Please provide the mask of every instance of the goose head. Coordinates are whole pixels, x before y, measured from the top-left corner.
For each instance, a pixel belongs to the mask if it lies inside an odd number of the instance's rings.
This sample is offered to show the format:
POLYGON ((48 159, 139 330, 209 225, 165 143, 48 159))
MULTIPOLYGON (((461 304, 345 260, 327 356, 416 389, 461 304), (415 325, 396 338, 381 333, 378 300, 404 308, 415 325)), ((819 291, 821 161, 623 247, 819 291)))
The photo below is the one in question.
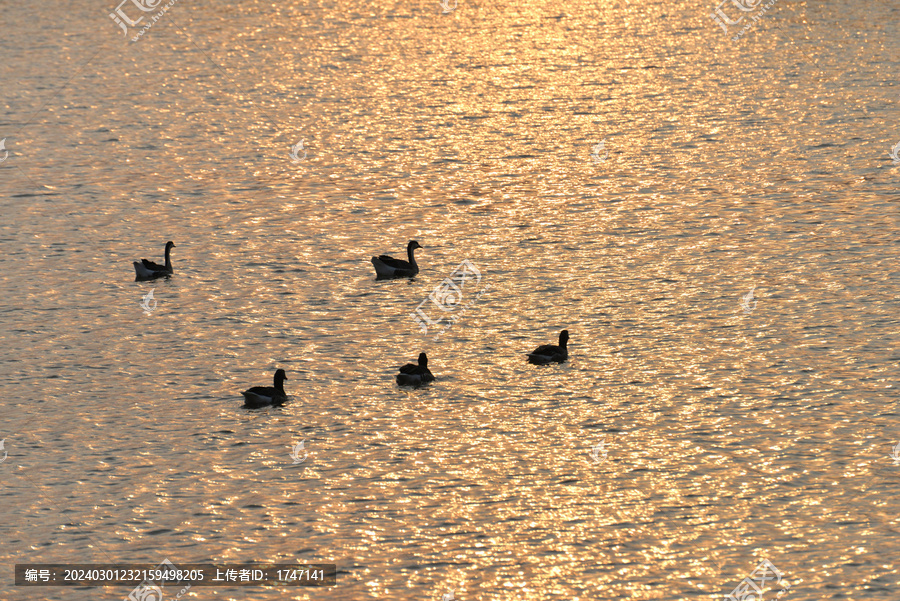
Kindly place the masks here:
POLYGON ((418 365, 423 368, 427 368, 428 360, 425 352, 420 353, 420 354, 418 358, 418 365))
POLYGON ((173 241, 168 241, 166 244, 165 249, 167 253, 171 248, 175 248, 176 246, 173 241))
POLYGON ((559 346, 563 348, 566 348, 569 337, 569 335, 568 330, 562 330, 559 336, 559 346))
POLYGON ((410 252, 415 249, 422 248, 423 248, 417 241, 413 240, 408 242, 408 251, 411 251, 410 252))
POLYGON ((283 382, 287 380, 286 374, 283 369, 278 369, 275 373, 274 378, 275 388, 283 388, 283 382))

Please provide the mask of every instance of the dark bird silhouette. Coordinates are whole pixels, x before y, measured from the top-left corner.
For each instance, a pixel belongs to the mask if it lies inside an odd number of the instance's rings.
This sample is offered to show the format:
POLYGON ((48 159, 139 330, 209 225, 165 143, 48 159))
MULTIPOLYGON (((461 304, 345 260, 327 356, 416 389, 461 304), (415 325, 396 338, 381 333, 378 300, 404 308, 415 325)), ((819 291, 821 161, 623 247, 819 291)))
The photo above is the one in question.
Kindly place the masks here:
POLYGON ((172 241, 167 241, 165 248, 165 264, 161 265, 143 258, 140 262, 135 261, 133 263, 136 274, 136 280, 149 280, 173 274, 173 269, 170 256, 170 250, 176 246, 172 241))
POLYGON ((381 255, 377 257, 372 257, 371 261, 376 271, 378 278, 403 277, 412 277, 420 272, 414 256, 414 249, 422 248, 416 240, 409 241, 407 249, 408 257, 408 261, 399 260, 386 255, 381 255))
POLYGON ((569 334, 567 330, 563 330, 559 336, 559 345, 543 345, 528 354, 528 361, 533 364, 540 365, 556 362, 561 363, 567 360, 568 355, 567 344, 569 338, 569 334))
POLYGON ((434 376, 427 367, 428 361, 426 353, 422 352, 418 358, 418 364, 406 364, 400 368, 400 372, 396 377, 398 385, 402 385, 417 386, 435 380, 434 376))
POLYGON ((245 407, 254 408, 269 406, 278 406, 282 405, 288 400, 284 390, 283 383, 287 379, 284 369, 278 369, 274 375, 274 387, 253 387, 243 392, 245 399, 245 407))

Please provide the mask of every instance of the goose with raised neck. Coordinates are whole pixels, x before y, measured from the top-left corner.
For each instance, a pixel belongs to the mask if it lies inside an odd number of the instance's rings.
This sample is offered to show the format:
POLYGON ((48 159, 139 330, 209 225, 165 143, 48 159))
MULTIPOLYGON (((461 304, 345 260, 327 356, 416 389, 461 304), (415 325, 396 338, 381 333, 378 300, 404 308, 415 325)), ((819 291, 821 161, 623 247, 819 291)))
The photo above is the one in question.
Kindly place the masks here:
POLYGON ((274 375, 274 387, 253 387, 247 390, 242 393, 245 399, 245 407, 251 408, 255 408, 267 406, 279 406, 284 404, 287 400, 287 396, 284 390, 283 383, 287 379, 284 369, 278 369, 274 375))
POLYGON ((567 344, 569 337, 568 330, 562 330, 559 336, 559 345, 544 345, 540 346, 527 355, 529 363, 540 365, 556 362, 561 363, 567 360, 568 356, 567 344))
POLYGON ((400 367, 400 372, 396 377, 398 385, 405 386, 416 386, 436 380, 428 368, 428 360, 425 352, 419 354, 417 365, 411 363, 400 367))
POLYGON ((419 273, 419 268, 415 260, 414 253, 414 249, 423 248, 416 240, 410 240, 407 247, 408 261, 396 259, 387 255, 381 255, 377 257, 372 257, 371 261, 379 278, 396 277, 412 277, 419 273))
POLYGON ((165 248, 165 264, 161 265, 143 258, 140 262, 135 261, 133 264, 136 274, 136 280, 147 280, 174 274, 170 254, 171 250, 176 245, 171 241, 167 241, 165 248))

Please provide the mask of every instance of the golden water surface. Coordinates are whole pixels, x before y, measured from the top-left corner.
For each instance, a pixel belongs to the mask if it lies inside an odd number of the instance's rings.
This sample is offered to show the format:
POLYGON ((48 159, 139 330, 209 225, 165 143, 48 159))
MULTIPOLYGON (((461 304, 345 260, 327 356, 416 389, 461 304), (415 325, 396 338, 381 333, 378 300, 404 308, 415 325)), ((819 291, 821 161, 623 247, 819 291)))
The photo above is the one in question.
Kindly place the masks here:
POLYGON ((319 562, 338 564, 337 585, 325 588, 193 587, 181 599, 254 600, 473 600, 722 599, 765 558, 784 573, 785 600, 900 599, 900 464, 889 455, 900 440, 898 417, 900 168, 888 154, 900 137, 900 4, 887 1, 777 2, 736 43, 710 17, 716 1, 460 2, 446 13, 439 2, 179 0, 135 43, 109 17, 117 2, 2 2, 0 136, 9 155, 0 165, 0 434, 8 456, 0 465, 0 600, 124 600, 128 588, 14 588, 14 563, 161 563, 319 562), (410 315, 466 259, 480 271, 480 283, 467 283, 454 327, 422 332, 410 315), (421 242, 418 277, 377 282, 369 257, 384 253, 400 257, 411 239, 421 242), (240 390, 269 383, 276 368, 286 369, 289 403, 280 409, 246 411, 240 390), (525 354, 566 328, 571 332, 568 363, 541 367, 527 364, 525 354), (160 260, 166 240, 175 241, 173 278, 135 283, 132 260, 160 260), (397 388, 393 375, 424 350, 437 381, 419 390, 397 388), (290 449, 303 440, 309 457, 295 465, 290 449), (152 289, 157 305, 146 313, 139 304, 152 289))

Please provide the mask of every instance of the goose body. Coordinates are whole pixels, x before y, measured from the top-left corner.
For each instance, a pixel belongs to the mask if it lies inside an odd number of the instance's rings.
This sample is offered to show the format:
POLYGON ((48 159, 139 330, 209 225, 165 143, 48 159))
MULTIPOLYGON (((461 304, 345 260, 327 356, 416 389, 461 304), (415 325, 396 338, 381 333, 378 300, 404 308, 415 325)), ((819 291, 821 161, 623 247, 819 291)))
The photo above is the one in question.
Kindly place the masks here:
POLYGON ((407 247, 408 261, 399 260, 386 255, 381 255, 377 257, 372 257, 371 261, 379 278, 392 277, 411 277, 416 275, 420 271, 414 257, 414 250, 421 247, 418 242, 413 240, 409 242, 407 247))
POLYGON ((284 390, 283 383, 287 379, 284 369, 279 369, 275 372, 274 379, 274 387, 253 387, 243 392, 245 399, 245 407, 254 408, 269 406, 278 406, 282 405, 288 400, 284 390))
POLYGON ((533 364, 540 365, 556 362, 561 363, 567 360, 568 355, 567 346, 569 335, 567 330, 563 330, 559 336, 559 345, 543 345, 528 354, 528 361, 533 364))
POLYGON ((136 274, 136 280, 147 280, 173 274, 173 269, 170 256, 170 250, 176 246, 172 241, 167 241, 165 248, 165 264, 161 265, 143 258, 140 262, 135 261, 133 263, 136 274))
POLYGON ((418 360, 418 364, 406 364, 400 368, 400 372, 396 377, 398 385, 416 386, 436 380, 430 371, 427 366, 428 361, 425 353, 420 353, 418 360))

